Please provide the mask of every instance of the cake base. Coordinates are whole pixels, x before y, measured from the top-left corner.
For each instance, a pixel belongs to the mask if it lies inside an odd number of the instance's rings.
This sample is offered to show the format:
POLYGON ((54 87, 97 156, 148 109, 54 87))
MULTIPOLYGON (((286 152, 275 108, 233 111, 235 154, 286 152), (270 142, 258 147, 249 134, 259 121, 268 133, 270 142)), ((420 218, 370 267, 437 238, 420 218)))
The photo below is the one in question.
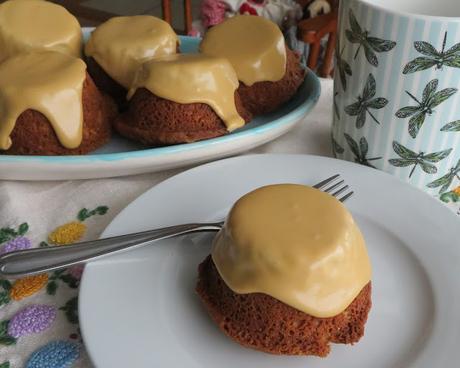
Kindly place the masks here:
MULTIPOLYGON (((145 88, 139 88, 129 102, 128 110, 119 116, 115 122, 115 127, 119 134, 127 138, 152 146, 157 146, 187 143, 221 136, 228 133, 226 127, 223 122, 209 105, 202 103, 196 103, 182 104, 156 96, 145 88)), ((237 111, 246 122, 250 121, 253 116, 242 107, 238 94, 235 92, 235 103, 237 111)))
POLYGON ((97 88, 88 73, 85 81, 84 81, 82 94, 83 114, 83 130, 82 141, 79 147, 72 149, 67 148, 62 145, 58 139, 56 134, 49 121, 43 114, 35 110, 29 109, 23 112, 18 118, 11 134, 12 145, 7 151, 0 151, 0 154, 15 155, 43 155, 47 156, 60 155, 83 155, 95 150, 104 145, 110 140, 111 134, 111 125, 117 113, 115 104, 110 97, 101 93, 97 88))
POLYGON ((241 98, 244 107, 255 116, 268 113, 276 110, 284 103, 291 99, 295 94, 305 78, 305 72, 300 63, 300 56, 286 47, 286 72, 282 79, 276 82, 267 81, 254 83, 252 86, 248 86, 241 82, 237 90, 241 98))
POLYGON ((313 355, 323 357, 327 356, 330 351, 330 343, 354 344, 364 335, 364 328, 371 305, 371 282, 368 283, 345 311, 333 318, 319 318, 306 314, 262 293, 236 294, 227 286, 220 276, 210 255, 199 266, 199 276, 196 290, 211 317, 221 330, 233 340, 246 347, 277 355, 313 355))

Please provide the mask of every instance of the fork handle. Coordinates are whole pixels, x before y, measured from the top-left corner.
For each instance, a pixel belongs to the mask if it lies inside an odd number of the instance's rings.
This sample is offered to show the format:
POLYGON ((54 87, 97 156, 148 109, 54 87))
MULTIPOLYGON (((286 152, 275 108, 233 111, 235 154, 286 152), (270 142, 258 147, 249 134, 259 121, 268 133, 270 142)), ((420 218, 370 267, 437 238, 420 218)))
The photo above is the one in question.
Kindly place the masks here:
POLYGON ((155 241, 181 235, 198 232, 209 231, 219 231, 222 225, 221 223, 190 223, 130 234, 61 246, 54 246, 18 251, 5 254, 0 256, 0 277, 10 278, 14 278, 43 273, 64 268, 89 261, 109 254, 113 254, 147 245, 155 241))

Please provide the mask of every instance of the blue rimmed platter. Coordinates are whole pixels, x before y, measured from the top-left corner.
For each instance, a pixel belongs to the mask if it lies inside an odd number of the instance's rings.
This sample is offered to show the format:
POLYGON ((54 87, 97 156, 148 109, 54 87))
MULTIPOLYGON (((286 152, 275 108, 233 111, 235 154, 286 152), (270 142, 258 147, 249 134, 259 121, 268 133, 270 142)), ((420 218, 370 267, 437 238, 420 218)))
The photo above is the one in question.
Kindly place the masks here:
MULTIPOLYGON (((90 154, 81 156, 22 156, 0 155, 0 179, 7 180, 62 180, 99 178, 131 175, 181 167, 193 164, 230 156, 245 151, 273 140, 290 130, 298 123, 306 123, 304 118, 315 105, 320 95, 320 82, 313 72, 308 71, 305 80, 293 98, 274 113, 257 117, 243 128, 224 136, 192 143, 164 147, 150 148, 127 140, 115 134, 107 145, 90 154)), ((187 37, 181 37, 181 51, 187 53, 196 52, 199 42, 199 38, 187 37)), ((91 29, 84 29, 86 39, 91 29)))

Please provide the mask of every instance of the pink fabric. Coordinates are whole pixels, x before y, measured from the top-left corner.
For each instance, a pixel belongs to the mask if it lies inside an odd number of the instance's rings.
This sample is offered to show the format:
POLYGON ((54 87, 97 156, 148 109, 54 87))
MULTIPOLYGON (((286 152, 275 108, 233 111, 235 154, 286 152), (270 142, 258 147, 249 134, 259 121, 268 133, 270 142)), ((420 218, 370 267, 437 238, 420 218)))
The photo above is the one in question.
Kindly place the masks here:
POLYGON ((220 0, 203 0, 201 6, 201 13, 202 23, 205 28, 221 23, 225 19, 226 7, 227 9, 225 2, 220 0))
POLYGON ((201 15, 199 20, 195 20, 192 25, 192 29, 188 34, 192 36, 203 36, 207 29, 222 22, 227 18, 240 14, 245 14, 262 16, 273 21, 281 27, 287 24, 295 22, 302 17, 302 9, 298 3, 294 0, 202 0, 200 11, 201 15))

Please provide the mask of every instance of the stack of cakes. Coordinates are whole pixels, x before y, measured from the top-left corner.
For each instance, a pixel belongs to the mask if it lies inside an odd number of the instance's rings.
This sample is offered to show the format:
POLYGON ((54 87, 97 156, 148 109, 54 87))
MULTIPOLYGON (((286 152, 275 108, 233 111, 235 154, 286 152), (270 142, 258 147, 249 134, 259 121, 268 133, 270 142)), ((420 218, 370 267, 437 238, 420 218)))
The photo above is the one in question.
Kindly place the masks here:
POLYGON ((274 110, 294 95, 305 77, 296 55, 286 47, 281 32, 275 24, 261 17, 237 16, 213 28, 201 42, 199 54, 179 54, 180 41, 168 23, 152 16, 115 17, 102 24, 93 31, 83 51, 81 28, 77 20, 61 6, 41 0, 9 0, 0 6, 0 153, 13 154, 47 155, 84 154, 100 147, 109 141, 112 127, 121 135, 151 146, 185 143, 220 136, 239 128, 256 116, 274 110))
POLYGON ((116 120, 115 127, 123 135, 150 145, 162 145, 188 142, 220 136, 237 129, 257 115, 273 111, 294 95, 303 81, 305 73, 299 62, 299 57, 286 47, 282 33, 276 25, 267 19, 260 17, 242 15, 227 20, 211 29, 205 36, 200 45, 200 53, 191 57, 180 55, 153 59, 138 69, 128 95, 129 100, 127 110, 116 120))
POLYGON ((82 38, 81 29, 77 20, 61 6, 40 0, 23 0, 19 1, 7 1, 0 6, 0 96, 0 152, 8 154, 46 155, 84 154, 97 148, 108 142, 111 130, 111 120, 115 117, 116 110, 112 101, 100 92, 86 71, 86 65, 81 58, 82 38))

